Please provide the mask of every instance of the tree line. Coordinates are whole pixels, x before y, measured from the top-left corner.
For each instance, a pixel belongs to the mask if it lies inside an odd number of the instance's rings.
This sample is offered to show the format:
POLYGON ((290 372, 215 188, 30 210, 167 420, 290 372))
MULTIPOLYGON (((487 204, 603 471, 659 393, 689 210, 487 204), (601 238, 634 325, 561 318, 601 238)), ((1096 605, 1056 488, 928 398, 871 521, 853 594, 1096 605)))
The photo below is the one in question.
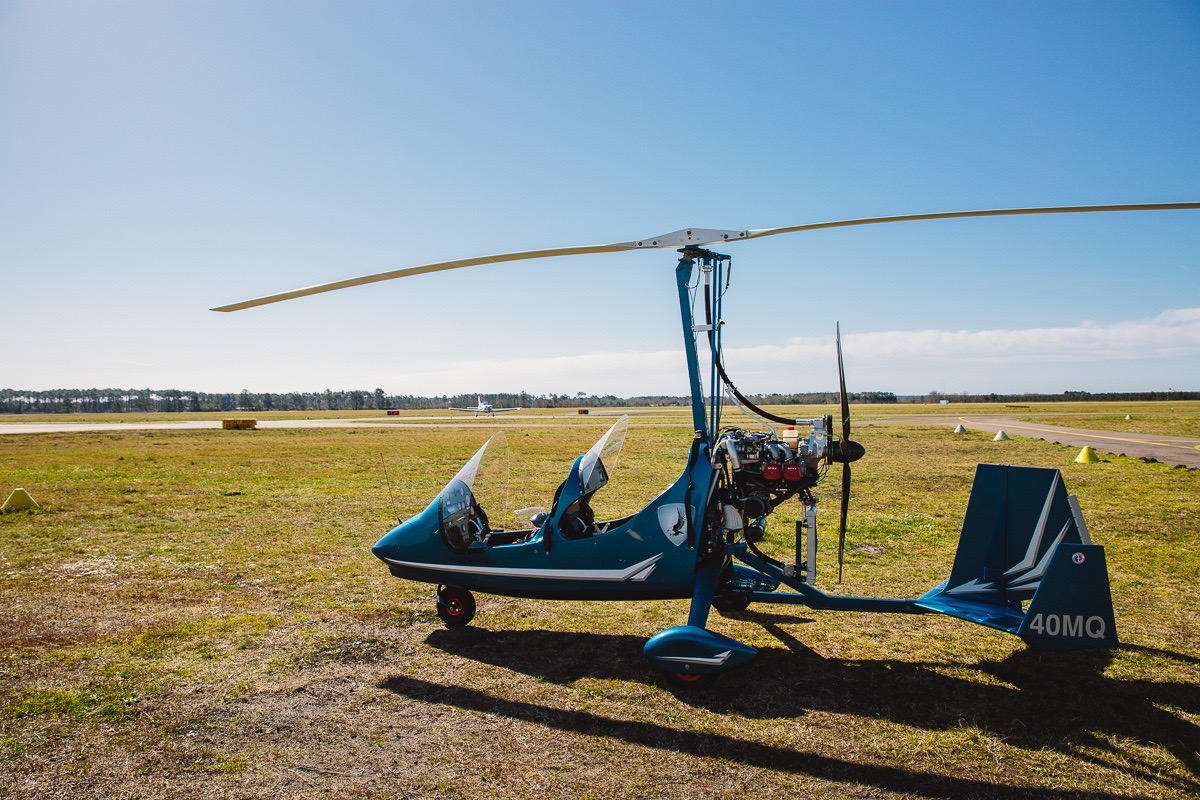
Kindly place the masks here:
MULTIPOLYGON (((277 393, 261 392, 214 393, 173 389, 110 389, 0 390, 0 413, 103 413, 285 411, 324 411, 418 409, 444 409, 451 406, 474 407, 480 398, 498 407, 563 408, 686 406, 691 402, 687 396, 653 395, 619 397, 615 395, 506 393, 431 396, 389 395, 383 389, 277 393)), ((891 404, 896 403, 982 402, 1025 403, 1032 402, 1200 400, 1200 392, 1188 391, 1106 392, 1067 391, 1062 393, 983 394, 930 392, 924 395, 897 395, 889 391, 849 392, 851 403, 891 404)), ((749 394, 757 405, 796 405, 835 404, 840 400, 836 392, 749 394)))
POLYGON ((249 391, 218 393, 173 389, 108 389, 0 390, 0 413, 100 413, 294 411, 423 409, 442 409, 450 407, 474 407, 480 398, 498 407, 543 408, 564 407, 615 407, 633 405, 674 405, 688 402, 686 397, 667 397, 623 398, 611 395, 563 394, 532 394, 527 392, 437 396, 391 395, 378 388, 371 390, 325 390, 321 392, 293 392, 281 393, 249 391))
POLYGON ((916 402, 938 403, 942 401, 953 403, 984 403, 1075 402, 1098 401, 1175 401, 1200 399, 1200 392, 1194 391, 1171 391, 1115 392, 1066 391, 1060 394, 1037 393, 1005 394, 945 393, 934 391, 917 399, 903 401, 916 402))

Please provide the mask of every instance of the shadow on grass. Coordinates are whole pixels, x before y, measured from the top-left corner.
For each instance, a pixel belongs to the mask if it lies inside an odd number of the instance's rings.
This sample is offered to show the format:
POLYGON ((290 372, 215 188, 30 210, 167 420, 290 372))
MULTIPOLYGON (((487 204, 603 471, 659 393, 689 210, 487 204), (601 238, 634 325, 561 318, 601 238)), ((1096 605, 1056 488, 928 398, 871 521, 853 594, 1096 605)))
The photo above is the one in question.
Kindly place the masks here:
MULTIPOLYGON (((822 658, 768 620, 766 627, 789 648, 766 648, 753 663, 724 677, 708 690, 676 693, 682 702, 720 714, 782 719, 797 718, 812 711, 880 719, 935 732, 973 726, 1021 749, 1054 751, 1187 794, 1200 795, 1200 728, 1183 715, 1200 715, 1200 686, 1188 683, 1110 678, 1103 674, 1113 655, 1105 650, 1054 654, 1020 650, 1002 660, 967 666, 894 660, 842 660, 822 658), (1165 774, 1143 755, 1142 745, 1158 745, 1172 754, 1192 777, 1165 774)), ((719 755, 749 764, 867 783, 899 792, 917 788, 933 796, 995 795, 1000 789, 931 774, 854 764, 740 740, 712 741, 711 737, 667 728, 533 706, 407 678, 393 678, 382 685, 401 694, 434 694, 445 698, 434 702, 502 713, 584 733, 597 733, 651 746, 658 742, 700 755, 719 755)), ((543 631, 466 630, 432 632, 426 642, 448 653, 565 685, 586 677, 647 683, 658 681, 655 671, 641 656, 641 637, 543 631)), ((1007 787, 1002 793, 1009 796, 1064 797, 1109 795, 1007 787)), ((1150 655, 1191 663, 1192 658, 1157 649, 1150 655)))
POLYGON ((724 613, 723 616, 755 623, 765 626, 784 624, 806 624, 815 622, 813 618, 794 613, 790 613, 775 611, 764 611, 751 608, 744 610, 724 613))

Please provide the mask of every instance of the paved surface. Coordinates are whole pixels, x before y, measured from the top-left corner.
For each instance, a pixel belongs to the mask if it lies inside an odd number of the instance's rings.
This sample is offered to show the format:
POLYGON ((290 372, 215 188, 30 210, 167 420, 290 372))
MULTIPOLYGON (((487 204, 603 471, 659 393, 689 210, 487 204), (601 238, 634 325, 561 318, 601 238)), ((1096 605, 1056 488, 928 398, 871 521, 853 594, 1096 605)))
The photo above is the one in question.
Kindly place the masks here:
POLYGON ((906 415, 868 421, 868 424, 932 425, 953 427, 962 424, 965 428, 993 433, 1003 430, 1010 435, 1030 437, 1076 447, 1090 446, 1102 452, 1142 458, 1152 458, 1167 464, 1200 468, 1200 439, 1195 438, 1081 429, 1033 423, 1002 415, 906 415))
MULTIPOLYGON (((222 427, 221 420, 189 420, 173 422, 90 423, 0 423, 0 434, 33 434, 87 432, 123 431, 197 430, 218 429, 222 427)), ((258 421, 258 428, 354 427, 384 425, 388 423, 376 423, 354 420, 289 420, 287 421, 258 421)))

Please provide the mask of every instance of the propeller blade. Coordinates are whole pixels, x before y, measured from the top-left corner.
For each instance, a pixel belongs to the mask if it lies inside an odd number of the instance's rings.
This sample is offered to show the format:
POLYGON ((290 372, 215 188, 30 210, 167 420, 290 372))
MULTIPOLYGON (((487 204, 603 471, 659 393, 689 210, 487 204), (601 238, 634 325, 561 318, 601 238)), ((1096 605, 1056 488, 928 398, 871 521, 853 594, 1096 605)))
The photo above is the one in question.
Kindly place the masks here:
POLYGON ((842 478, 838 552, 838 584, 842 583, 844 553, 847 525, 848 510, 850 497, 851 469, 850 463, 846 462, 842 468, 842 478))
POLYGON ((864 455, 865 451, 863 447, 850 439, 851 429, 850 409, 846 387, 839 321, 836 325, 836 343, 839 378, 840 407, 842 424, 841 429, 842 434, 840 442, 836 442, 836 452, 831 453, 832 459, 842 463, 842 474, 839 531, 838 558, 838 583, 842 584, 844 554, 852 472, 851 463, 864 455))
POLYGON ((503 262, 648 249, 689 247, 766 237, 786 233, 882 223, 975 217, 1067 213, 1200 209, 1200 202, 1186 202, 1017 208, 929 213, 875 217, 760 229, 738 230, 692 228, 626 242, 603 245, 576 246, 507 253, 421 265, 317 285, 217 307, 210 310, 229 312, 366 284, 439 271, 503 262))
POLYGON ((840 322, 836 322, 836 342, 839 376, 840 405, 842 422, 842 439, 847 442, 850 438, 850 413, 845 380, 843 359, 840 335, 840 322))
POLYGON ((863 218, 762 229, 751 229, 744 238, 753 239, 787 233, 844 227, 887 223, 977 217, 1077 213, 1200 209, 1200 201, 1179 203, 1152 203, 1010 208, 968 211, 937 212, 863 218))

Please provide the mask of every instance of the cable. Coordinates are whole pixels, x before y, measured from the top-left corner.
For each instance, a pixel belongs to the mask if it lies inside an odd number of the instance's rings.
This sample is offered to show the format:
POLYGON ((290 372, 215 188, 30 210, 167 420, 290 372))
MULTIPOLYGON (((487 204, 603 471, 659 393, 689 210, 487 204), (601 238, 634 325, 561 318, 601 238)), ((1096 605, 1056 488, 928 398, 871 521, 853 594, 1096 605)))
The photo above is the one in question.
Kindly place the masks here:
POLYGON ((781 417, 773 414, 762 409, 740 393, 727 374, 723 365, 721 355, 715 344, 714 335, 715 329, 711 311, 711 290, 709 284, 704 285, 706 323, 710 326, 708 332, 710 347, 714 363, 722 380, 740 402, 764 419, 785 425, 791 426, 795 424, 795 420, 781 417))

